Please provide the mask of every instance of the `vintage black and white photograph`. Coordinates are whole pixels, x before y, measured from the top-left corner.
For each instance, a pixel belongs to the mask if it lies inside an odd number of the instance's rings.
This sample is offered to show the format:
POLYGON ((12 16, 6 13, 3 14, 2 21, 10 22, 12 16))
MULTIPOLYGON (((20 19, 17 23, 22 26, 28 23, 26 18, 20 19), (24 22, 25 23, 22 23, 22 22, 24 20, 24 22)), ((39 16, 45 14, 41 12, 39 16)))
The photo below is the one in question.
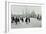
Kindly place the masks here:
POLYGON ((11 5, 11 28, 34 28, 37 27, 35 28, 40 27, 43 25, 41 25, 42 21, 42 15, 41 6, 35 6, 23 5, 11 5))

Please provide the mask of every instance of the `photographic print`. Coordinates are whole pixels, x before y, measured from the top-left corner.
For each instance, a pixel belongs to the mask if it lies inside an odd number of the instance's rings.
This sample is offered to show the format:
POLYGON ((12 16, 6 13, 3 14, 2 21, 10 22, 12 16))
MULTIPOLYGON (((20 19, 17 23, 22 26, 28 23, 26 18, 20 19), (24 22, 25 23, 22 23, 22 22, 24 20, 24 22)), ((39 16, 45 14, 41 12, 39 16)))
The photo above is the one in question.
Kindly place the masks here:
POLYGON ((45 10, 44 12, 45 9, 43 8, 45 8, 43 3, 35 3, 31 2, 33 3, 29 2, 17 2, 11 1, 13 2, 9 1, 6 1, 5 4, 5 32, 7 32, 12 33, 12 32, 16 33, 20 31, 20 33, 23 32, 28 32, 26 31, 30 32, 43 31, 45 28, 45 24, 44 20, 45 16, 44 18, 45 13, 44 15, 45 10))
POLYGON ((11 28, 34 28, 37 27, 35 28, 40 27, 42 26, 41 23, 42 19, 41 6, 35 6, 23 5, 11 5, 11 28))

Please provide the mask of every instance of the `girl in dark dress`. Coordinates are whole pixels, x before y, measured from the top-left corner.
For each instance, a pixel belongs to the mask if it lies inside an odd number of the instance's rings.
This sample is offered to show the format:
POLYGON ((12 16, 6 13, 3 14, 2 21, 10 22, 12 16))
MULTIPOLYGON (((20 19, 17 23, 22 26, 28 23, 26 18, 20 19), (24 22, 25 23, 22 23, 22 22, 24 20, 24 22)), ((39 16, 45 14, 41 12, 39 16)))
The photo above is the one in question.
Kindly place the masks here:
POLYGON ((11 17, 12 21, 10 22, 13 23, 14 19, 14 17, 11 17))
POLYGON ((38 20, 41 20, 41 16, 39 14, 37 17, 38 20))
POLYGON ((18 21, 19 23, 19 18, 16 17, 15 20, 16 25, 18 21))
POLYGON ((20 18, 21 21, 24 22, 23 18, 20 18))
POLYGON ((28 20, 30 24, 30 19, 28 18, 25 19, 26 24, 27 24, 28 20))

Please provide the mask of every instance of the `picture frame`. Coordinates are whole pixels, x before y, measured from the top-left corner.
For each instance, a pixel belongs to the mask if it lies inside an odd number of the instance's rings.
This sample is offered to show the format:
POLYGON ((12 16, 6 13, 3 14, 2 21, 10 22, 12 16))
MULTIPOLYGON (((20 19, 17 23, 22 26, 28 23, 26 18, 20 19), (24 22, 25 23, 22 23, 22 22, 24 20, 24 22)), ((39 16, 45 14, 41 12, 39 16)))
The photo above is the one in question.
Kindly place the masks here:
MULTIPOLYGON (((35 6, 41 6, 41 10, 43 13, 43 4, 37 3, 28 3, 16 2, 5 2, 5 18, 6 16, 5 23, 5 32, 14 32, 22 30, 28 30, 28 29, 32 31, 42 31, 44 28, 43 23, 43 19, 41 24, 42 26, 40 28, 36 27, 37 28, 21 28, 23 29, 19 28, 21 29, 17 28, 19 29, 13 29, 15 28, 11 29, 11 5, 24 5, 35 6)), ((41 17, 43 18, 43 16, 41 17)), ((42 13, 41 12, 41 14, 42 14, 42 13)))

